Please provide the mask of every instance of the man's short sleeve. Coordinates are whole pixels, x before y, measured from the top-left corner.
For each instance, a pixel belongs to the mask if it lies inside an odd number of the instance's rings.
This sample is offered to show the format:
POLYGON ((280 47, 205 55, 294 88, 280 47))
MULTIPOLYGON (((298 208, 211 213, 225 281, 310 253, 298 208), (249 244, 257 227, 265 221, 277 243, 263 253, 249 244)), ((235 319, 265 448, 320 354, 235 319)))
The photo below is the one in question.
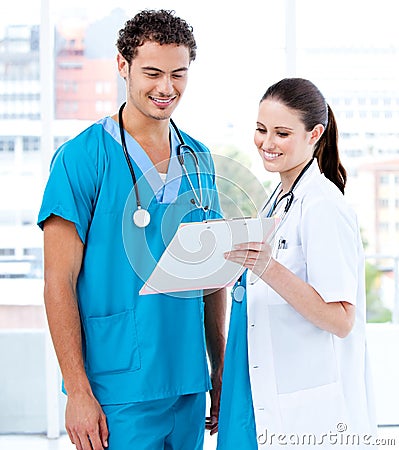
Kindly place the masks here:
POLYGON ((86 240, 86 236, 91 220, 93 208, 95 202, 97 173, 95 163, 82 145, 82 139, 67 142, 56 153, 51 163, 50 174, 44 193, 41 207, 38 218, 38 224, 42 229, 46 219, 52 215, 56 215, 75 224, 79 236, 84 244, 86 240))

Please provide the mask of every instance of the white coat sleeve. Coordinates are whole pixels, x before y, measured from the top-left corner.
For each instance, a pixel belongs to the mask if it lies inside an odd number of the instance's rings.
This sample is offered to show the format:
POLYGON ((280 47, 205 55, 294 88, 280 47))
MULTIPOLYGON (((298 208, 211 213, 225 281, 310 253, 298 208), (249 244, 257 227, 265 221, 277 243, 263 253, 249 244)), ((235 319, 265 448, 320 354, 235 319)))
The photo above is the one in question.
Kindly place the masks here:
POLYGON ((357 296, 359 261, 363 256, 360 240, 360 235, 355 214, 339 196, 324 195, 322 195, 304 201, 302 210, 301 237, 304 256, 306 263, 307 281, 319 294, 327 302, 345 301, 355 305, 357 296))

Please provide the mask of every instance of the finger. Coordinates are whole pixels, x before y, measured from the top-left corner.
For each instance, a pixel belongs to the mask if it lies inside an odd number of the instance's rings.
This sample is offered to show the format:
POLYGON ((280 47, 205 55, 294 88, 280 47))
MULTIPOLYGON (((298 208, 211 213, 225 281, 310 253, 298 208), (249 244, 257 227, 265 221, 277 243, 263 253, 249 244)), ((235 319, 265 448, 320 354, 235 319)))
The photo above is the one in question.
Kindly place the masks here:
POLYGON ((238 250, 232 250, 234 251, 226 252, 224 255, 225 259, 229 260, 234 262, 243 263, 247 261, 257 261, 259 257, 259 253, 258 252, 254 252, 238 250))
POLYGON ((89 449, 98 450, 103 450, 103 445, 98 431, 89 435, 88 439, 90 447, 88 447, 89 449))
POLYGON ((102 413, 99 424, 100 428, 100 435, 102 443, 104 448, 108 447, 108 438, 109 434, 107 425, 106 416, 103 414, 102 413))
POLYGON ((82 432, 82 433, 78 435, 79 440, 81 447, 77 449, 80 450, 102 450, 103 448, 101 444, 100 442, 100 448, 98 445, 99 440, 98 437, 96 442, 95 437, 95 433, 92 434, 92 436, 82 432))
POLYGON ((76 434, 74 434, 73 437, 74 438, 73 442, 76 447, 77 450, 84 450, 84 448, 78 435, 76 434))
POLYGON ((240 250, 244 250, 259 251, 263 248, 264 242, 245 242, 247 243, 243 243, 234 245, 234 249, 240 250))
POLYGON ((74 444, 75 444, 75 439, 73 433, 67 428, 66 430, 70 439, 71 443, 74 444))
POLYGON ((209 424, 207 428, 209 431, 210 429, 210 435, 212 435, 216 433, 218 429, 218 419, 216 416, 212 415, 209 419, 210 419, 208 422, 209 424))
POLYGON ((218 424, 216 424, 212 430, 211 429, 210 434, 211 436, 217 433, 218 431, 218 424))

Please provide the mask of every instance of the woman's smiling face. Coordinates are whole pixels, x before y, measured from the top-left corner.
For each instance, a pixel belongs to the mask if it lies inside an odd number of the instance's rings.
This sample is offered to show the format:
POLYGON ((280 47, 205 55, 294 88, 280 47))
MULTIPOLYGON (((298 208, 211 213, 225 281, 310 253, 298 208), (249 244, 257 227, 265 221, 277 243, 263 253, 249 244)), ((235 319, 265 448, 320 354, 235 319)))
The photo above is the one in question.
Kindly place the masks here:
POLYGON ((270 98, 268 98, 260 103, 254 141, 263 162, 264 167, 267 171, 280 173, 282 183, 284 191, 288 190, 295 179, 302 169, 313 156, 314 149, 314 145, 324 129, 320 124, 311 131, 306 131, 305 126, 298 112, 287 107, 283 104, 270 98))

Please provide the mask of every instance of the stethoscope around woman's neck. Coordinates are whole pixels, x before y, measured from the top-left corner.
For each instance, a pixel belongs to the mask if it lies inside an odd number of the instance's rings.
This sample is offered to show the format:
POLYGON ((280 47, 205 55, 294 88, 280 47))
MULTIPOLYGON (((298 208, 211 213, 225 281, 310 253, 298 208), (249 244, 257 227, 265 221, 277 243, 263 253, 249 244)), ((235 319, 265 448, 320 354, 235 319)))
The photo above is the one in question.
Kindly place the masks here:
POLYGON ((314 158, 312 158, 303 168, 299 174, 295 179, 288 192, 284 194, 280 197, 281 189, 279 194, 276 195, 277 191, 281 188, 281 181, 277 186, 262 209, 262 213, 270 204, 274 197, 274 201, 272 205, 267 214, 267 217, 271 217, 275 211, 278 205, 285 199, 287 199, 287 201, 283 211, 283 214, 280 218, 280 223, 288 212, 294 200, 294 190, 306 172, 312 164, 314 158))
MULTIPOLYGON (((178 146, 176 151, 178 160, 187 179, 194 197, 190 202, 207 213, 209 207, 203 205, 203 193, 198 158, 193 149, 185 143, 179 130, 171 118, 170 121, 178 137, 180 143, 178 146), (199 191, 199 195, 198 195, 189 175, 185 164, 184 157, 186 152, 190 153, 194 161, 198 183, 199 191)), ((145 228, 150 223, 151 217, 149 211, 142 207, 138 186, 137 179, 128 153, 125 136, 125 132, 123 124, 123 110, 126 104, 126 102, 120 106, 118 115, 119 127, 121 142, 124 154, 131 176, 135 192, 137 209, 133 212, 133 221, 136 226, 140 228, 145 228)))
MULTIPOLYGON (((303 168, 299 174, 294 181, 288 192, 279 197, 278 190, 281 189, 281 183, 279 183, 275 189, 262 209, 261 214, 269 206, 273 199, 274 199, 272 204, 267 213, 267 217, 271 217, 274 213, 278 205, 285 199, 287 199, 287 201, 280 219, 278 227, 279 228, 290 209, 291 205, 293 204, 294 198, 294 190, 305 173, 309 168, 312 164, 314 158, 312 158, 303 168)), ((234 301, 239 303, 243 301, 246 292, 246 288, 242 282, 244 273, 242 274, 237 281, 236 285, 233 288, 231 294, 234 301)), ((277 230, 272 234, 275 235, 277 230)))

